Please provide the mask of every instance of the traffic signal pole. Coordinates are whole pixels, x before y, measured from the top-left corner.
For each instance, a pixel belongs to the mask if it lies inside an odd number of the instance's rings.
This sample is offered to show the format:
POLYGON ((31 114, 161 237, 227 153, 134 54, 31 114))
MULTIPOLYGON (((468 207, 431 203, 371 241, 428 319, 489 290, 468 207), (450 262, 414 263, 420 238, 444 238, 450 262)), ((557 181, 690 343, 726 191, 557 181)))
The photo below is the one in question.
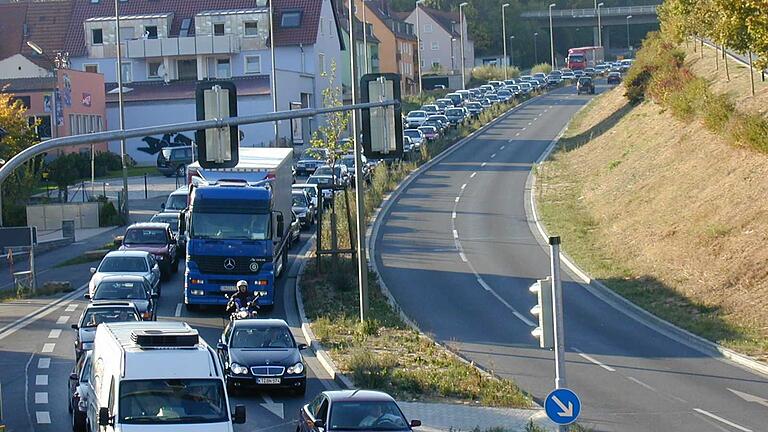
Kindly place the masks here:
MULTIPOLYGON (((555 375, 555 389, 566 388, 565 356, 564 337, 563 311, 562 288, 560 270, 560 236, 551 236, 549 240, 551 255, 552 298, 554 333, 555 375)), ((567 431, 567 426, 560 426, 558 430, 567 431)))

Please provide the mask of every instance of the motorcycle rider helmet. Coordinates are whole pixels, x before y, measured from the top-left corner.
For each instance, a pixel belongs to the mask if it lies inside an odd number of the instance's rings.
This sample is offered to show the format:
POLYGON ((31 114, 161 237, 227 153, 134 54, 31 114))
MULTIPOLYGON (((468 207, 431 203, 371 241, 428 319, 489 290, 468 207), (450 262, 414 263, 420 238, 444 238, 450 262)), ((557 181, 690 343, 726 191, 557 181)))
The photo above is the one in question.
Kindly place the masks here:
POLYGON ((238 291, 243 292, 247 291, 248 285, 247 281, 243 280, 239 280, 236 285, 238 291))

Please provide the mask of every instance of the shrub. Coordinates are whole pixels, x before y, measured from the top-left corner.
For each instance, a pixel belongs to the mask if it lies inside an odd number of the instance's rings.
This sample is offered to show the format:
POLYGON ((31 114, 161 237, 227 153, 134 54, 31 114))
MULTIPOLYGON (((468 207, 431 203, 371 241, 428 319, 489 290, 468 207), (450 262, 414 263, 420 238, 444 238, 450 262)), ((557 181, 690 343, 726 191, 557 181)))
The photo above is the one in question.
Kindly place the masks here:
POLYGON ((106 175, 106 171, 114 171, 121 170, 122 166, 120 156, 114 153, 108 151, 106 152, 97 152, 95 156, 95 162, 97 169, 103 166, 106 175))
MULTIPOLYGON (((483 66, 479 66, 472 68, 471 77, 479 81, 487 82, 493 80, 504 80, 504 68, 493 65, 487 65, 483 66)), ((520 76, 520 70, 516 67, 507 67, 507 78, 516 78, 520 76)))
POLYGON ((387 389, 393 369, 397 365, 397 361, 391 354, 379 355, 363 349, 357 349, 350 355, 348 367, 352 372, 352 378, 355 384, 360 388, 381 389, 387 389))
POLYGON ((100 197, 99 201, 101 202, 99 213, 99 225, 102 227, 114 226, 119 225, 123 225, 124 223, 121 216, 118 213, 113 203, 107 200, 103 197, 100 197))
POLYGON ((552 67, 550 64, 546 63, 541 63, 533 66, 531 70, 531 74, 539 73, 543 73, 548 74, 552 71, 552 67))
POLYGON ((734 104, 726 94, 710 94, 704 100, 702 106, 702 113, 705 126, 711 131, 717 133, 724 131, 729 122, 731 117, 735 110, 734 104))
POLYGON ((732 133, 735 140, 739 143, 750 147, 764 153, 768 153, 768 121, 759 114, 738 114, 734 116, 734 124, 732 128, 732 133))
POLYGON ((697 77, 683 83, 682 87, 679 91, 672 92, 668 95, 667 102, 673 115, 679 119, 685 121, 691 121, 702 110, 704 102, 710 95, 707 82, 701 78, 697 77))

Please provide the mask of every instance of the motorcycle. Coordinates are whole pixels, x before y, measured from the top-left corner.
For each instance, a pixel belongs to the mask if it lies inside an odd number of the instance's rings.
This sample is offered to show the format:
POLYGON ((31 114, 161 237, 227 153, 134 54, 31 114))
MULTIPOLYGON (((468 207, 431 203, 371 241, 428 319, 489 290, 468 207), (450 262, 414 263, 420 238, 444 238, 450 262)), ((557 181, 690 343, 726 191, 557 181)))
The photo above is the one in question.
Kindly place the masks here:
POLYGON ((227 311, 231 311, 230 316, 230 321, 242 319, 257 318, 259 308, 258 301, 257 301, 260 296, 257 292, 253 299, 243 304, 241 300, 233 293, 230 297, 226 309, 227 311))

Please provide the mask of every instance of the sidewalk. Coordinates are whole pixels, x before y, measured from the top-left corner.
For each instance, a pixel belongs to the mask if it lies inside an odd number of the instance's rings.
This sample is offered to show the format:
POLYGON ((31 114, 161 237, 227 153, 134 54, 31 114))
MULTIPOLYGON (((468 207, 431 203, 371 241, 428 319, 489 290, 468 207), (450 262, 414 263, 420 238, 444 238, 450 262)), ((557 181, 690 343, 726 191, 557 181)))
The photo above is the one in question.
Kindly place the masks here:
POLYGON ((506 431, 525 431, 525 427, 532 418, 538 426, 553 430, 556 426, 547 420, 541 418, 543 414, 542 410, 535 410, 496 408, 457 404, 410 402, 397 402, 408 420, 415 419, 421 420, 424 427, 418 430, 433 431, 470 431, 477 429, 484 431, 494 428, 500 428, 506 431))

